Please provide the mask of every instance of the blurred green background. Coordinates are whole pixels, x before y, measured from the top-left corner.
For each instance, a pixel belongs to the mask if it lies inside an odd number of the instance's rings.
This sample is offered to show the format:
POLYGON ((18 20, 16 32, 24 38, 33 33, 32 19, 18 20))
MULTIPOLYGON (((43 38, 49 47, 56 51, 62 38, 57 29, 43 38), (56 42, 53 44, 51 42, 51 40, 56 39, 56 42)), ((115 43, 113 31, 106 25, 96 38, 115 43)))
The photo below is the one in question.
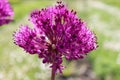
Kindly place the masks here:
MULTIPOLYGON (((69 61, 69 62, 64 60, 64 64, 66 67, 63 72, 63 75, 58 74, 56 80, 120 80, 120 29, 120 0, 63 0, 68 7, 77 11, 77 15, 85 21, 86 21, 89 28, 96 33, 98 39, 98 43, 99 45, 98 49, 90 53, 85 59, 76 61, 69 61)), ((12 36, 15 30, 19 28, 20 25, 24 25, 28 24, 31 26, 32 24, 28 21, 30 12, 34 10, 35 9, 40 9, 49 6, 55 5, 56 1, 54 0, 9 0, 14 10, 15 14, 15 18, 13 22, 7 25, 0 27, 0 80, 50 80, 50 72, 49 65, 43 65, 40 58, 39 60, 37 55, 31 55, 27 54, 24 50, 17 46, 13 43, 13 36, 12 36)))

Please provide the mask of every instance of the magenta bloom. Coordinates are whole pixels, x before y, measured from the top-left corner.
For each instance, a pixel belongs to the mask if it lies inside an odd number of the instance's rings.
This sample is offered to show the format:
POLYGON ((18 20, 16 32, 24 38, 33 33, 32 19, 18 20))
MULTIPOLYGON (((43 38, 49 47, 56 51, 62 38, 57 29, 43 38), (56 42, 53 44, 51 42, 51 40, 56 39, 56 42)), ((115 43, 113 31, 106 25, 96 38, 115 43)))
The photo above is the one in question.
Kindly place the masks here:
POLYGON ((8 1, 9 0, 0 0, 0 26, 4 24, 7 24, 13 20, 13 14, 14 16, 13 10, 10 5, 8 1))
POLYGON ((55 72, 58 71, 61 73, 62 73, 63 66, 62 65, 62 57, 64 57, 68 60, 75 60, 84 58, 85 55, 91 51, 96 49, 97 48, 96 37, 94 33, 89 30, 86 26, 85 22, 84 22, 76 16, 76 12, 68 10, 65 5, 64 5, 60 2, 58 2, 58 4, 56 6, 47 8, 41 10, 37 10, 31 13, 31 16, 30 21, 32 21, 34 25, 34 26, 32 29, 27 26, 21 26, 20 30, 16 32, 15 31, 14 38, 15 44, 23 48, 24 48, 24 50, 31 54, 38 54, 40 59, 41 58, 43 59, 43 63, 50 63, 53 70, 53 73, 57 73, 55 72))

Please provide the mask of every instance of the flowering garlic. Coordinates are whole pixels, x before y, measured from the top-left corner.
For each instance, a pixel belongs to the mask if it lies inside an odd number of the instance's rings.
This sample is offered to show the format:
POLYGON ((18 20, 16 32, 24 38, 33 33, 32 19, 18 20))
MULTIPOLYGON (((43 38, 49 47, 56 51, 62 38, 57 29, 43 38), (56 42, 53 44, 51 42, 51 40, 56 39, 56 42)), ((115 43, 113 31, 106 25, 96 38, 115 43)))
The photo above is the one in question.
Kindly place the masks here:
POLYGON ((13 10, 10 5, 8 1, 9 0, 0 0, 0 26, 4 25, 2 24, 7 24, 12 21, 13 21, 13 18, 14 14, 13 10))
POLYGON ((43 63, 49 63, 51 64, 52 72, 52 77, 51 79, 53 80, 55 74, 58 70, 61 74, 64 67, 62 65, 62 57, 64 57, 68 60, 75 60, 84 58, 85 55, 89 52, 96 49, 97 48, 96 37, 94 33, 89 30, 86 26, 85 22, 84 22, 76 16, 76 12, 68 10, 66 6, 61 2, 57 2, 59 3, 53 7, 43 8, 45 9, 40 10, 36 10, 31 13, 31 16, 30 21, 32 21, 34 25, 35 26, 31 29, 27 26, 22 26, 19 31, 15 32, 14 37, 15 44, 25 49, 25 51, 26 51, 31 54, 38 54, 40 59, 41 58, 43 59, 43 63))

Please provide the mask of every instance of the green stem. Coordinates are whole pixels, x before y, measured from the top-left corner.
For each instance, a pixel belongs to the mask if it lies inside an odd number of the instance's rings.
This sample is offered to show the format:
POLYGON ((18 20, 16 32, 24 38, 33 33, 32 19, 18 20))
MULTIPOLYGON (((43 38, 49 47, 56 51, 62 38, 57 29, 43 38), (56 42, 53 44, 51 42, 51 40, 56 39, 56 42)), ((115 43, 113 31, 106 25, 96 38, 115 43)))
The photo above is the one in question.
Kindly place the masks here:
POLYGON ((55 75, 54 68, 52 68, 51 76, 51 80, 55 80, 55 75))

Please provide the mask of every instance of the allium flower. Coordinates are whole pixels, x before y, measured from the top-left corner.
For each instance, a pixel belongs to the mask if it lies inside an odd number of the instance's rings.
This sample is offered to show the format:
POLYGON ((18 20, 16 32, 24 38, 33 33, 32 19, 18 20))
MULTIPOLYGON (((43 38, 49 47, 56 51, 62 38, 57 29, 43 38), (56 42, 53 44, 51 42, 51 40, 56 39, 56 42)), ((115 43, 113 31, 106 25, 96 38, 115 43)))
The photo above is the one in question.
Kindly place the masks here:
POLYGON ((4 24, 7 24, 13 20, 13 16, 14 14, 12 9, 8 1, 9 0, 0 0, 0 26, 4 24))
MULTIPOLYGON (((43 10, 36 10, 31 13, 31 16, 30 21, 32 21, 34 25, 34 26, 32 29, 27 26, 21 26, 20 30, 16 32, 15 31, 14 38, 15 44, 23 48, 24 48, 24 50, 31 54, 37 54, 40 56, 38 57, 43 59, 43 63, 49 63, 51 64, 52 72, 52 78, 54 75, 58 70, 61 74, 64 67, 62 65, 62 57, 64 57, 68 60, 76 60, 84 58, 84 56, 91 51, 96 49, 97 48, 96 37, 94 33, 89 30, 86 26, 85 22, 84 22, 76 16, 76 12, 68 10, 65 5, 64 5, 60 2, 58 2, 58 4, 56 6, 42 9, 43 10)), ((51 79, 54 80, 53 78, 51 79)))

